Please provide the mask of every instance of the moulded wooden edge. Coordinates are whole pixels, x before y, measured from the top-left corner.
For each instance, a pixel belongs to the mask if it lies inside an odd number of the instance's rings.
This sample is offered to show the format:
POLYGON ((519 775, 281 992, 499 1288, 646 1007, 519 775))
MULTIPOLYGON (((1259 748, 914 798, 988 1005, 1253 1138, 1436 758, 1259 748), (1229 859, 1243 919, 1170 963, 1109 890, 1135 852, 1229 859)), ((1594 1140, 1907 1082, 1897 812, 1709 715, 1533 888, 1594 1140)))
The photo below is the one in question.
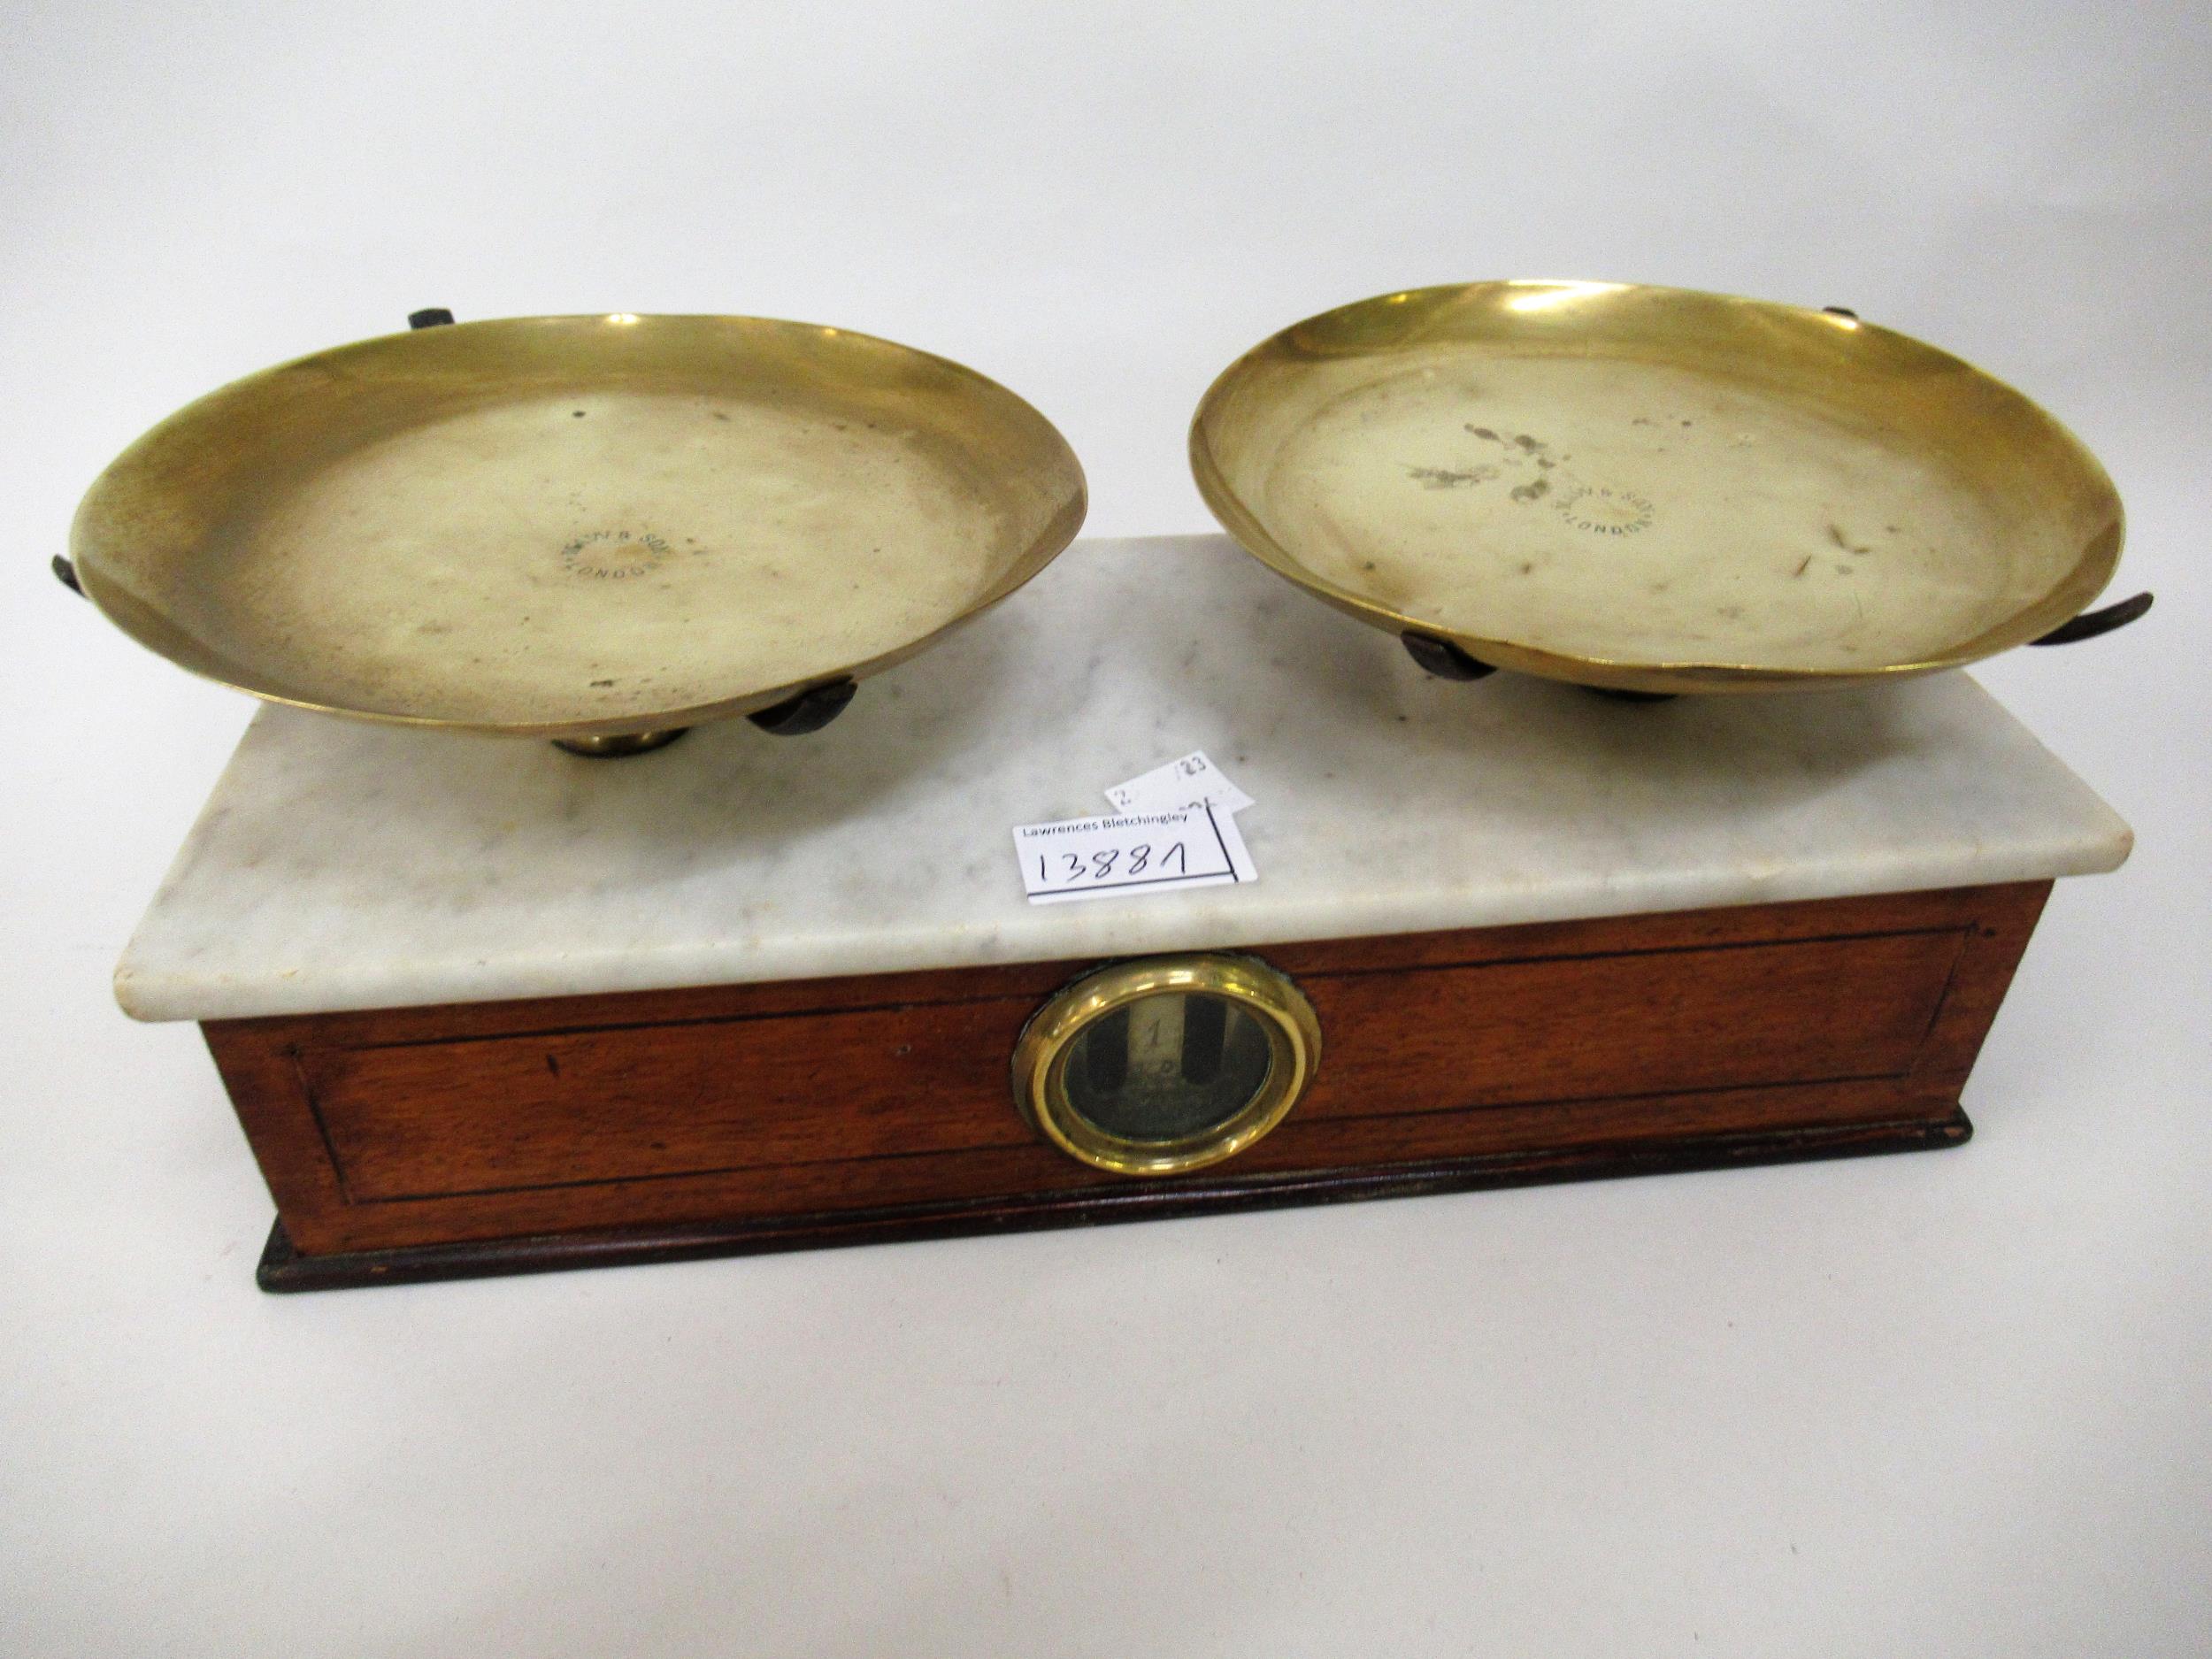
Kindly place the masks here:
POLYGON ((703 1223, 309 1256, 295 1250, 280 1220, 273 1225, 256 1276, 262 1290, 280 1293, 428 1282, 600 1266, 634 1265, 717 1256, 1087 1225, 1233 1211, 1933 1149, 1962 1144, 1973 1133, 1966 1115, 1955 1103, 1947 1112, 1926 1118, 1715 1135, 1563 1151, 1529 1151, 1272 1178, 949 1202, 737 1223, 703 1223))

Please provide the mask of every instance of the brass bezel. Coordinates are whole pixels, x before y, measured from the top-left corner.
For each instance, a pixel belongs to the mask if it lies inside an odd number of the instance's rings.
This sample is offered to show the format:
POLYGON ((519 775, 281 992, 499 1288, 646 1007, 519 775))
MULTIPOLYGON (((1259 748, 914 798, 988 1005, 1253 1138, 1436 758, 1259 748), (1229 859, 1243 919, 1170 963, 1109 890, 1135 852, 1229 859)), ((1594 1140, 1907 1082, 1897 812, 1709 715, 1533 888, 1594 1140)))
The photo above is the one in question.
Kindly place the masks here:
POLYGON ((1306 997, 1286 976, 1256 959, 1221 954, 1198 954, 1140 959, 1099 969, 1070 983, 1039 1010, 1024 1029, 1011 1060, 1016 1101, 1025 1118, 1068 1156, 1095 1168, 1128 1175, 1166 1175, 1203 1168, 1236 1156, 1273 1129, 1302 1096, 1318 1064, 1322 1044, 1318 1022, 1306 997), (1111 1134, 1077 1111, 1066 1090, 1065 1070, 1073 1038, 1093 1021, 1146 996, 1166 991, 1215 995, 1234 1003, 1258 1019, 1270 1044, 1271 1064, 1253 1099, 1229 1118, 1199 1134, 1171 1140, 1141 1141, 1111 1134))

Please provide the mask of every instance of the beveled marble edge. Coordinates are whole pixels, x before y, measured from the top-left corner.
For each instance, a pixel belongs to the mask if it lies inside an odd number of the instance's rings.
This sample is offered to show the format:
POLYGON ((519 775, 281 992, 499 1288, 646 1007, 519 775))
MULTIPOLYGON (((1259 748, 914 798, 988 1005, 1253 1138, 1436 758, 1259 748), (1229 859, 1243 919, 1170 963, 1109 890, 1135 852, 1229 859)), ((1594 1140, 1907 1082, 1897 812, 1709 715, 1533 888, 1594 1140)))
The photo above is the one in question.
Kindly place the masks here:
POLYGON ((1736 698, 1663 727, 1594 698, 1504 678, 1472 687, 1425 680, 1386 638, 1312 605, 1214 536, 1078 545, 1025 596, 905 669, 871 716, 791 746, 749 733, 687 741, 657 772, 598 772, 641 762, 540 764, 539 752, 265 709, 241 744, 116 972, 118 1002, 141 1020, 227 1018, 1056 960, 1553 920, 2090 874, 2116 868, 2132 845, 2126 825, 1963 674, 1880 687, 1881 704, 1736 698), (1223 754, 1234 732, 1252 735, 1253 769, 1237 777, 1260 801, 1241 820, 1261 873, 1257 885, 1077 905, 1026 906, 1004 840, 1012 824, 1103 810, 1096 788, 1195 746, 1223 754), (905 757, 992 671, 1024 688, 1021 723, 989 701, 955 745, 905 757), (736 803, 812 788, 787 841, 717 830, 736 803), (1085 661, 1053 656, 1120 583, 1144 594, 1117 623, 1148 634, 1148 651, 1096 631, 1085 661), (838 854, 910 830, 912 864, 894 880, 844 876, 838 854), (1856 762, 1799 786, 1790 768, 1860 733, 1856 762), (638 802, 710 826, 710 841, 636 825, 638 802), (1528 791, 1547 795, 1563 791, 1556 831, 1528 815, 1528 791), (1743 767, 1715 770, 1710 738, 1747 741, 1743 767), (1521 787, 1501 817, 1480 810, 1492 783, 1521 787), (1285 696, 1318 674, 1350 687, 1341 694, 1285 696), (1393 708, 1409 742, 1371 741, 1393 708), (1335 864, 1356 831, 1364 863, 1335 864), (1452 833, 1426 845, 1422 818, 1452 833), (1176 628, 1203 647, 1178 657, 1176 628), (634 873, 603 868, 611 847, 634 873))
POLYGON ((1179 949, 1250 948, 1312 940, 1575 919, 2097 874, 2118 869, 2131 849, 2131 833, 2116 818, 2113 836, 2099 844, 2076 841, 2020 849, 1999 861, 1972 853, 1940 859, 1897 858, 1887 870, 1860 861, 1838 869, 1799 868, 1768 879, 1720 871, 1644 880, 1629 878, 1475 898, 1440 914, 1434 895, 1379 898, 1332 908, 1320 902, 1275 907, 1256 934, 1233 889, 1206 889, 1144 913, 1098 904, 1049 908, 1081 913, 1079 924, 1039 937, 988 926, 952 933, 933 928, 814 935, 783 945, 644 952, 597 951, 516 959, 475 971, 411 967, 404 972, 322 967, 310 981, 282 969, 257 976, 164 973, 135 968, 127 955, 115 974, 117 1001, 133 1018, 151 1022, 234 1018, 607 992, 639 991, 1063 959, 1075 961, 1179 949))

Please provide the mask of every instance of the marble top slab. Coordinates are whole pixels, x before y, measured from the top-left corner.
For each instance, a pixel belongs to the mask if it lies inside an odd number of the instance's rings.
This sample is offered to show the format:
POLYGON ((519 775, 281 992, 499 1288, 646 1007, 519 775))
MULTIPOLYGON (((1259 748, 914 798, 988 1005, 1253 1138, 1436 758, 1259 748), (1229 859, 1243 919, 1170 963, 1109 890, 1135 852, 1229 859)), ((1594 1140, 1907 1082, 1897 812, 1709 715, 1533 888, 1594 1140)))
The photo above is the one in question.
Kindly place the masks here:
POLYGON ((618 761, 579 759, 542 742, 388 728, 273 706, 257 713, 116 972, 119 1002, 140 1019, 200 1019, 934 968, 1438 929, 2063 876, 2114 869, 2131 846, 2124 824, 1965 674, 1955 672, 1855 691, 1624 703, 1513 674, 1462 684, 1426 677, 1393 639, 1316 603, 1216 535, 1078 542, 1033 584, 922 657, 864 683, 847 714, 816 735, 776 739, 738 719, 701 727, 665 750, 618 761), (1041 907, 1025 902, 1010 827, 1108 810, 1102 788, 1201 748, 1256 801, 1239 819, 1260 874, 1256 884, 1041 907))

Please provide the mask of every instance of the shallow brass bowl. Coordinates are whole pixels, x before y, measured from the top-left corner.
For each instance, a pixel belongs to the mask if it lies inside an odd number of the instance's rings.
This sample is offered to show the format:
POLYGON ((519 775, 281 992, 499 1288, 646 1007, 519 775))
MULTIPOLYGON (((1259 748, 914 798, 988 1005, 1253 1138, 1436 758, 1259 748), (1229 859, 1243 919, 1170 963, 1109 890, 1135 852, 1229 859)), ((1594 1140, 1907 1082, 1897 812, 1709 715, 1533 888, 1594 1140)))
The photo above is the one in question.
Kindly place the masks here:
POLYGON ((1208 506, 1248 550, 1299 587, 1377 626, 1443 641, 1482 664, 1645 694, 1802 689, 1947 669, 2038 638, 2077 615, 2112 576, 2124 536, 2121 502, 2102 467, 2075 437, 2026 397, 1954 357, 1849 315, 1671 288, 1588 282, 1497 281, 1390 294, 1330 311, 1275 334, 1227 368, 1200 403, 1189 439, 1193 470, 1208 506))
POLYGON ((750 318, 617 315, 517 319, 436 326, 343 346, 250 376, 192 403, 136 441, 96 482, 76 514, 70 547, 81 590, 129 634, 192 671, 273 701, 386 721, 591 741, 758 710, 890 665, 1021 585, 1071 541, 1086 511, 1083 474, 1069 446, 1037 411, 997 384, 944 358, 834 328, 750 318))

